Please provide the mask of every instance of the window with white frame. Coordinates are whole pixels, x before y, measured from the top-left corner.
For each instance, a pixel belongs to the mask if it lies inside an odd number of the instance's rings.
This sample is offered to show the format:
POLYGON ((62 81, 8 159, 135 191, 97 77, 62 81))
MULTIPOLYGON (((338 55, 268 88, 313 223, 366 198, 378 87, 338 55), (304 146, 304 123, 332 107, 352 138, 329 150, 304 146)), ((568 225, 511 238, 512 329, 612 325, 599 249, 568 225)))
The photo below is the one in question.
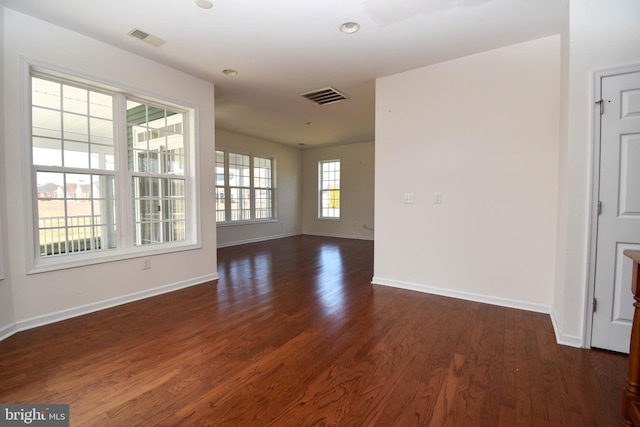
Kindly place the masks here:
POLYGON ((185 131, 192 111, 187 108, 143 100, 119 91, 55 76, 38 71, 31 71, 31 138, 34 203, 35 254, 37 259, 50 258, 118 250, 160 244, 178 245, 187 243, 195 231, 186 214, 192 208, 187 189, 192 184, 187 155, 193 143, 185 131))
POLYGON ((318 173, 319 171, 319 210, 318 214, 321 219, 340 219, 340 160, 319 161, 318 173))
POLYGON ((267 220, 274 218, 274 204, 275 190, 273 174, 274 170, 274 159, 226 151, 216 150, 216 223, 228 223, 267 220))

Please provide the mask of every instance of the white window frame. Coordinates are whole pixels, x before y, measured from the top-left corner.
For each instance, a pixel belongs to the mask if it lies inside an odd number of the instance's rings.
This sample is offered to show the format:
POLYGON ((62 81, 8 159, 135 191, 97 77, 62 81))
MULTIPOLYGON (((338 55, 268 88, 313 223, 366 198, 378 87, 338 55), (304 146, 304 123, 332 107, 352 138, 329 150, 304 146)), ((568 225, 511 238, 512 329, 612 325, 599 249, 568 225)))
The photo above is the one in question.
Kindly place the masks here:
MULTIPOLYGON (((276 191, 276 166, 277 162, 275 156, 259 154, 252 154, 232 149, 220 148, 216 148, 216 160, 218 151, 224 153, 224 185, 217 185, 217 170, 216 173, 216 195, 218 188, 223 188, 225 197, 225 221, 216 221, 216 226, 224 226, 273 222, 277 222, 276 191), (254 167, 256 158, 267 159, 271 161, 271 187, 267 189, 271 190, 271 217, 267 218, 256 218, 256 189, 266 189, 266 187, 257 187, 255 184, 254 167), (229 163, 229 154, 241 155, 249 157, 249 171, 250 169, 249 181, 250 185, 247 187, 230 186, 229 163), (249 190, 250 194, 250 219, 231 220, 231 188, 245 188, 249 190)), ((216 215, 217 213, 217 200, 216 202, 216 215)), ((217 168, 217 160, 215 166, 217 168)))
MULTIPOLYGON (((47 65, 23 61, 23 97, 24 102, 23 117, 23 148, 25 193, 31 195, 25 199, 27 216, 26 226, 27 246, 27 274, 32 274, 107 262, 201 248, 199 205, 198 197, 199 181, 197 170, 197 160, 198 142, 195 130, 197 126, 198 108, 193 106, 164 99, 160 95, 144 93, 144 91, 112 84, 92 76, 80 76, 72 72, 47 65), (114 139, 116 203, 117 247, 113 249, 89 251, 53 256, 41 257, 39 244, 36 235, 38 231, 37 204, 37 184, 34 177, 37 167, 33 165, 32 150, 31 76, 37 76, 87 88, 101 92, 107 92, 114 95, 114 139), (135 246, 133 231, 133 213, 132 180, 136 173, 128 169, 126 99, 154 105, 184 114, 183 132, 185 136, 184 175, 179 176, 185 180, 185 211, 186 231, 184 240, 140 246, 135 246)), ((103 174, 103 170, 95 170, 94 174, 103 174)))
POLYGON ((322 160, 318 162, 318 220, 340 221, 342 213, 341 205, 342 193, 341 189, 342 185, 342 175, 340 169, 340 176, 338 180, 339 186, 337 190, 339 192, 339 196, 338 201, 339 207, 337 208, 338 212, 338 216, 325 216, 323 213, 324 208, 323 203, 323 193, 330 191, 335 191, 336 189, 324 189, 323 171, 323 165, 333 163, 338 163, 341 169, 341 159, 333 159, 329 160, 322 160))

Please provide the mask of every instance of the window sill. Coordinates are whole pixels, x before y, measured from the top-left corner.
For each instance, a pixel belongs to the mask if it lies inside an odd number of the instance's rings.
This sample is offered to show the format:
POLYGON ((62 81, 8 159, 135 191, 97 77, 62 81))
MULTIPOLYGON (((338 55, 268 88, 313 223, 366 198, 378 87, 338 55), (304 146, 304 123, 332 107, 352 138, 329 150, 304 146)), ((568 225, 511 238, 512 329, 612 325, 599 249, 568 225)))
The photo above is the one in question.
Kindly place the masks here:
POLYGON ((147 247, 138 247, 127 249, 116 249, 97 252, 80 254, 55 256, 44 258, 40 258, 33 263, 28 269, 27 274, 35 274, 105 263, 176 252, 192 250, 201 248, 201 244, 187 242, 179 244, 160 244, 147 247))

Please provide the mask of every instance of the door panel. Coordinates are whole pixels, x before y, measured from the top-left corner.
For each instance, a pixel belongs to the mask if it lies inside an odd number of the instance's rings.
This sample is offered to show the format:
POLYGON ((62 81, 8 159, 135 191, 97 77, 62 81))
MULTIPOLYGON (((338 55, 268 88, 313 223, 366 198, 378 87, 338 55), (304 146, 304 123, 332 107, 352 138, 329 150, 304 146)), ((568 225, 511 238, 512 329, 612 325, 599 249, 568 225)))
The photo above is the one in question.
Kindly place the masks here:
POLYGON ((619 212, 620 216, 632 216, 636 217, 640 216, 640 192, 637 187, 637 183, 640 183, 640 134, 621 135, 620 186, 620 199, 619 212))
POLYGON ((597 220, 594 296, 597 302, 593 316, 591 346, 628 353, 633 309, 633 297, 631 291, 631 261, 622 254, 625 249, 640 249, 640 71, 601 78, 601 95, 603 111, 600 123, 600 146, 599 197, 601 204, 601 212, 597 220))
MULTIPOLYGON (((640 244, 634 244, 618 243, 616 251, 616 260, 614 285, 613 312, 612 321, 622 323, 627 327, 632 320, 634 311, 632 295, 630 289, 632 277, 632 260, 622 253, 626 250, 640 250, 640 244)), ((629 336, 625 336, 628 341, 629 336)))

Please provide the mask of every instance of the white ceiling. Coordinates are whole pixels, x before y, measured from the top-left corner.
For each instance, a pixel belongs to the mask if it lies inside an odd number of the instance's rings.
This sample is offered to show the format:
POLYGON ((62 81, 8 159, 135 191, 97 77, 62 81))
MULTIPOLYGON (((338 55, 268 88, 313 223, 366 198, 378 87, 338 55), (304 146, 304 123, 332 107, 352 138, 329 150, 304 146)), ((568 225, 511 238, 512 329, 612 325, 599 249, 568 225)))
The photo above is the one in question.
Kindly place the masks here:
POLYGON ((216 90, 216 127, 281 143, 307 146, 374 141, 375 78, 381 77, 475 53, 559 33, 568 0, 212 0, 213 8, 203 9, 190 0, 0 0, 2 5, 70 29, 184 71, 214 83, 216 90), (319 106, 299 94, 331 85, 349 97, 345 102, 319 106), (135 27, 167 41, 157 48, 126 34, 135 27), (362 26, 356 34, 342 34, 337 28, 345 21, 356 21, 362 26), (240 72, 236 77, 224 76, 221 71, 230 68, 240 72))

